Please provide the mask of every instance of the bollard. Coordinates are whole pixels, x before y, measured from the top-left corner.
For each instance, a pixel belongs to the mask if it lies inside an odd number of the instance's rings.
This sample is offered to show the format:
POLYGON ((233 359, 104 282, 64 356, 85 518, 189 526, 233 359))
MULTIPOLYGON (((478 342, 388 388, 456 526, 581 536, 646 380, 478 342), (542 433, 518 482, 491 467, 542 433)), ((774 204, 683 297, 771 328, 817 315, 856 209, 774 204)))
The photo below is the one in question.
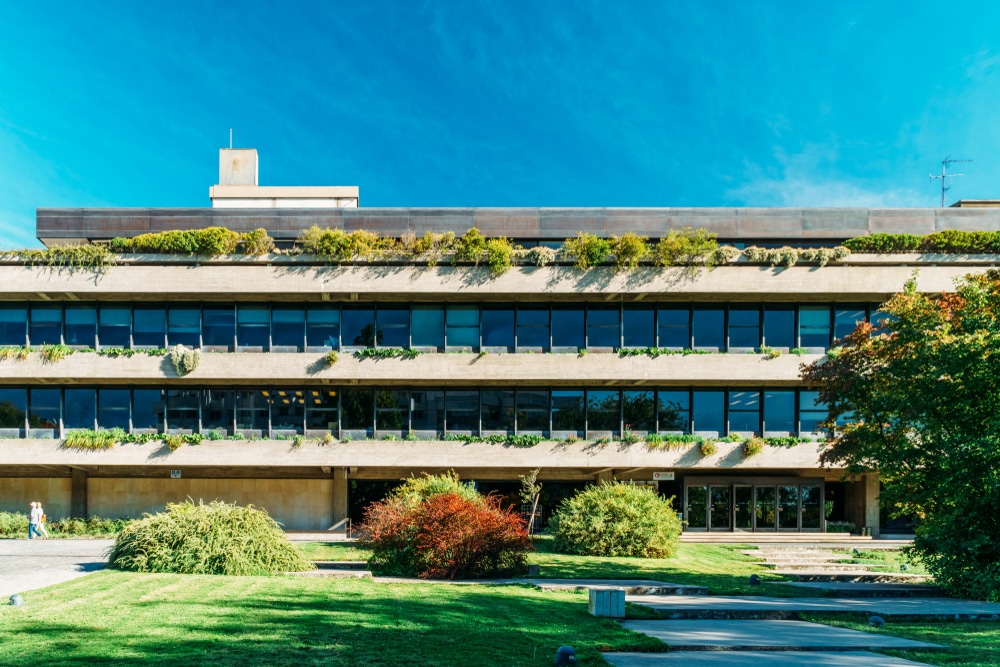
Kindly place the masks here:
POLYGON ((624 589, 605 588, 591 588, 589 591, 589 613, 593 616, 615 618, 624 618, 625 614, 625 593, 624 589))
POLYGON ((761 580, 757 574, 751 574, 749 578, 749 586, 761 586, 761 580))
POLYGON ((881 617, 876 615, 869 618, 869 626, 876 628, 884 628, 886 625, 886 621, 881 617))
POLYGON ((555 660, 554 664, 558 667, 563 667, 577 665, 577 662, 575 650, 570 646, 562 646, 557 651, 555 655, 555 660))
POLYGON ((529 564, 527 573, 529 577, 536 577, 540 576, 540 565, 536 564, 529 564))
POLYGON ((19 594, 15 594, 10 596, 10 605, 17 607, 24 607, 24 602, 22 596, 19 594))

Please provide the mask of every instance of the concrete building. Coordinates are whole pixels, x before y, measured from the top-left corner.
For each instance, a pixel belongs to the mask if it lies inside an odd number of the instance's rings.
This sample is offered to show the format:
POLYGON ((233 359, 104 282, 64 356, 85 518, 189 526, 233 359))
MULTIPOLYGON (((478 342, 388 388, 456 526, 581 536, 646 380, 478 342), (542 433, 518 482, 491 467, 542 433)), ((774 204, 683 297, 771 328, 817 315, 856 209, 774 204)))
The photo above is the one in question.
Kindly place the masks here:
MULTIPOLYGON (((655 485, 676 498, 691 531, 823 531, 827 517, 880 531, 877 477, 845 478, 843 471, 820 466, 822 406, 799 379, 799 365, 816 360, 912 276, 924 292, 948 291, 959 276, 992 266, 995 256, 853 255, 825 266, 801 261, 793 267, 760 266, 741 258, 714 268, 642 266, 628 273, 603 265, 582 273, 563 261, 544 266, 519 265, 498 277, 482 266, 383 261, 331 265, 313 256, 284 252, 254 258, 127 255, 100 269, 33 266, 15 254, 0 258, 0 347, 0 428, 0 509, 21 511, 29 500, 43 500, 50 515, 135 516, 185 498, 220 499, 263 506, 289 529, 341 529, 388 486, 409 474, 451 470, 487 489, 512 494, 524 472, 540 467, 548 508, 578 485, 614 478, 655 485), (63 445, 70 430, 116 428, 136 433, 203 434, 204 442, 173 449, 159 441, 88 452, 63 445), (203 350, 195 370, 179 376, 165 356, 133 351, 179 344, 203 350), (706 457, 696 445, 650 446, 647 434, 700 436, 716 440, 717 452, 706 457), (782 438, 749 458, 729 435, 782 438), (59 344, 78 351, 59 360, 46 360, 39 347, 59 344), (354 354, 366 348, 414 351, 391 359, 354 354)), ((505 236, 527 247, 556 246, 583 230, 603 237, 632 231, 656 240, 672 230, 704 228, 736 248, 751 246, 833 247, 848 238, 879 232, 929 233, 947 229, 1000 229, 1000 210, 981 207, 934 209, 775 209, 359 208, 358 188, 258 187, 256 152, 223 149, 211 209, 38 209, 37 236, 46 246, 103 242, 150 232, 223 226, 241 232, 263 227, 285 250, 310 226, 374 231, 389 237, 477 228, 487 237, 505 236)))

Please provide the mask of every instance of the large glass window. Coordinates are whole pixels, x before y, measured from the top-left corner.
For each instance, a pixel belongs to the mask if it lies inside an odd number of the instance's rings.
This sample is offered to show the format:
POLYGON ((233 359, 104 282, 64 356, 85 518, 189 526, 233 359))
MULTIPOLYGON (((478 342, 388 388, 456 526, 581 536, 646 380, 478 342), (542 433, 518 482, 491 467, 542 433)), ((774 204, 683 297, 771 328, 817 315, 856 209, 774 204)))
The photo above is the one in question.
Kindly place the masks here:
POLYGON ((590 306, 587 310, 587 348, 593 348, 598 347, 615 348, 620 346, 620 307, 590 306))
POLYGON ((152 347, 161 348, 165 346, 166 330, 166 310, 161 306, 136 306, 133 315, 133 347, 152 347))
POLYGON ((382 431, 407 432, 409 428, 409 392, 405 390, 397 390, 384 389, 375 392, 376 420, 376 429, 382 431))
POLYGON ((819 425, 828 417, 828 411, 825 404, 819 402, 819 392, 815 391, 806 391, 804 390, 799 392, 799 431, 805 434, 817 432, 821 430, 819 425))
POLYGON ((518 432, 549 432, 549 394, 547 390, 528 390, 517 390, 516 395, 517 426, 518 432))
POLYGON ((96 393, 94 389, 65 389, 64 394, 64 400, 63 423, 64 429, 94 429, 96 420, 96 393))
POLYGON ((336 432, 338 428, 339 414, 339 397, 336 391, 327 389, 306 391, 306 427, 311 430, 322 430, 336 432))
POLYGON ((126 430, 130 429, 130 418, 131 392, 127 389, 102 389, 98 389, 98 416, 97 423, 99 428, 104 429, 122 428, 126 430))
POLYGON ((29 392, 29 428, 46 429, 58 429, 60 421, 60 389, 37 389, 31 388, 29 392))
POLYGON ((243 430, 252 430, 267 434, 269 427, 269 403, 271 394, 270 390, 238 390, 236 398, 236 428, 243 430))
POLYGON ((180 344, 190 347, 199 347, 201 343, 201 317, 200 310, 196 308, 170 307, 168 311, 168 345, 172 346, 180 344))
POLYGON ((652 307, 626 307, 623 311, 623 347, 637 347, 642 348, 655 346, 655 312, 652 307))
POLYGON ((799 330, 800 346, 806 348, 820 348, 825 349, 829 347, 831 334, 830 311, 829 306, 820 306, 802 305, 799 311, 799 330))
POLYGON ((166 405, 166 427, 171 430, 189 430, 193 432, 199 430, 199 410, 200 394, 199 390, 177 389, 167 389, 165 393, 166 405))
POLYGON ((32 305, 30 313, 30 341, 32 345, 55 344, 61 343, 62 323, 62 308, 58 305, 32 305))
POLYGON ((514 432, 515 425, 514 414, 514 390, 489 390, 483 389, 481 399, 481 420, 483 432, 494 431, 514 432))
POLYGON ((854 331, 857 325, 866 320, 866 308, 863 306, 845 306, 841 307, 837 307, 834 312, 834 329, 833 336, 835 340, 841 340, 854 331))
POLYGON ((552 409, 552 431, 571 431, 581 433, 586 429, 584 390, 569 390, 559 389, 551 391, 552 409))
POLYGON ((374 307, 352 306, 344 306, 341 313, 342 339, 344 345, 357 347, 368 348, 382 344, 383 334, 376 327, 374 307))
POLYGON ((27 343, 27 308, 18 306, 2 305, 0 308, 0 345, 11 345, 22 346, 27 343))
POLYGON ((584 307, 568 306, 552 306, 552 346, 558 348, 571 348, 575 350, 586 347, 584 324, 585 320, 584 307))
POLYGON ((725 350, 725 311, 720 308, 694 308, 692 315, 692 322, 693 344, 696 349, 725 350))
POLYGON ((97 322, 97 312, 94 306, 88 305, 71 305, 66 307, 65 314, 65 343, 68 345, 94 348, 96 344, 97 322))
POLYGON ((410 391, 411 403, 411 429, 414 431, 431 432, 436 434, 444 432, 444 391, 438 390, 415 389, 410 391))
POLYGON ((515 339, 514 310, 513 306, 487 306, 482 309, 481 319, 482 337, 482 346, 487 347, 498 347, 513 351, 515 339))
POLYGON ((717 434, 725 434, 725 391, 693 391, 693 428, 696 433, 717 434))
POLYGON ((760 392, 754 391, 733 390, 729 392, 729 431, 759 434, 761 430, 760 417, 760 392))
POLYGON ((133 430, 153 430, 162 431, 164 427, 164 401, 162 389, 134 389, 133 393, 132 424, 133 430))
POLYGON ((9 429, 18 429, 25 428, 27 408, 27 394, 25 389, 10 389, 0 387, 0 428, 9 429))
POLYGON ((769 305, 765 305, 764 316, 764 345, 775 348, 784 348, 791 349, 796 347, 795 338, 795 311, 794 306, 786 305, 769 305))
POLYGON ((620 396, 618 390, 589 390, 587 394, 587 426, 589 431, 611 431, 617 434, 620 430, 620 396))
POLYGON ((657 392, 658 430, 662 432, 677 432, 684 433, 688 432, 690 423, 690 398, 688 390, 662 390, 657 392))
POLYGON ((335 306, 314 306, 310 305, 306 314, 306 327, 307 345, 311 348, 323 348, 338 349, 340 345, 340 309, 335 306))
POLYGON ((478 349, 479 343, 479 307, 472 305, 449 305, 446 314, 446 343, 448 347, 470 348, 474 350, 478 349))
POLYGON ((269 349, 270 341, 270 309, 269 305, 251 304, 239 304, 237 312, 237 344, 239 348, 265 351, 269 349))
POLYGON ((690 310, 687 306, 681 307, 670 306, 659 308, 657 316, 658 338, 659 347, 682 349, 689 347, 691 334, 690 310))
POLYGON ((228 350, 234 349, 236 332, 235 310, 233 306, 206 306, 203 311, 203 345, 228 350))
POLYGON ((101 306, 99 310, 99 330, 98 335, 101 348, 115 347, 126 348, 130 346, 131 330, 131 308, 126 305, 117 305, 115 306, 101 306))
POLYGON ((517 323, 517 339, 516 343, 519 348, 528 348, 543 351, 548 350, 550 337, 549 324, 549 308, 545 306, 519 306, 516 313, 517 323))
POLYGON ((768 432, 782 432, 793 433, 797 430, 795 426, 795 392, 791 390, 769 390, 764 392, 764 429, 768 432))
POLYGON ((235 391, 229 390, 203 390, 202 395, 202 430, 206 432, 218 430, 227 434, 233 429, 235 404, 235 391))
POLYGON ((293 431, 300 434, 303 432, 305 416, 303 391, 279 389, 270 392, 271 425, 272 431, 293 431))
POLYGON ((622 406, 624 429, 629 431, 656 432, 656 405, 653 391, 623 391, 622 406))
POLYGON ((475 390, 446 390, 446 431, 451 432, 469 432, 476 435, 479 430, 479 415, 480 411, 479 400, 479 392, 475 390))
POLYGON ((387 307, 379 306, 376 314, 380 346, 405 348, 410 346, 410 316, 409 309, 405 307, 387 307))
POLYGON ((760 344, 760 311, 756 308, 731 307, 729 314, 729 339, 728 344, 729 348, 757 349, 760 344))
POLYGON ((438 305, 413 305, 411 312, 411 345, 415 347, 426 347, 438 349, 443 349, 445 344, 445 315, 444 306, 438 305))
POLYGON ((347 430, 372 430, 374 426, 374 391, 365 389, 345 389, 342 394, 342 403, 341 428, 347 430))
POLYGON ((305 310, 303 306, 275 306, 271 314, 271 346, 277 348, 283 348, 287 351, 295 351, 300 352, 304 350, 305 340, 305 310))

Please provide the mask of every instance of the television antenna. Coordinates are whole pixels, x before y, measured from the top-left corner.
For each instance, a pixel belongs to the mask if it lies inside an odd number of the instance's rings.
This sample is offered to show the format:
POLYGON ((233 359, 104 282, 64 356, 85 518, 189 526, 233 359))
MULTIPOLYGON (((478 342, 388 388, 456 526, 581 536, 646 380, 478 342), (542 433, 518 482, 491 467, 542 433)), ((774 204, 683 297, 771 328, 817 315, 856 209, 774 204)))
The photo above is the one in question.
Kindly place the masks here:
POLYGON ((951 178, 966 175, 960 173, 952 174, 947 172, 948 165, 954 163, 966 163, 974 161, 970 159, 953 159, 949 156, 942 160, 942 169, 940 175, 930 174, 930 180, 941 179, 941 207, 945 207, 945 195, 951 186, 947 185, 947 178, 951 178))

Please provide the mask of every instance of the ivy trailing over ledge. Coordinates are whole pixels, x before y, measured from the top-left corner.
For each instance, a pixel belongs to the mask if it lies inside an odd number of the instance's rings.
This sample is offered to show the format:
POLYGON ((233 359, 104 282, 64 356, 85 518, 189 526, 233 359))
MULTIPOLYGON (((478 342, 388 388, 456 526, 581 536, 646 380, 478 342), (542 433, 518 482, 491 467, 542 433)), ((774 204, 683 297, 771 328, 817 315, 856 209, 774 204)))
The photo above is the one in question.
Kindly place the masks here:
POLYGON ((360 359, 387 359, 394 358, 413 359, 420 355, 420 350, 414 349, 406 349, 397 347, 377 348, 368 347, 357 351, 354 354, 360 359))
POLYGON ((544 441, 544 437, 536 435, 518 435, 494 434, 487 436, 476 436, 468 435, 451 434, 444 436, 443 441, 459 441, 467 444, 476 443, 503 444, 502 445, 525 448, 532 447, 544 441))
POLYGON ((687 348, 682 349, 658 347, 646 347, 644 348, 616 348, 615 352, 621 357, 647 356, 654 358, 661 356, 678 355, 682 356, 708 354, 720 354, 721 352, 714 350, 693 349, 687 348))
POLYGON ((153 442, 162 441, 173 451, 185 444, 197 445, 203 441, 204 436, 198 433, 190 434, 157 434, 129 433, 121 428, 105 430, 91 430, 87 429, 75 430, 68 432, 62 446, 69 449, 94 450, 110 450, 117 444, 142 444, 153 442))

